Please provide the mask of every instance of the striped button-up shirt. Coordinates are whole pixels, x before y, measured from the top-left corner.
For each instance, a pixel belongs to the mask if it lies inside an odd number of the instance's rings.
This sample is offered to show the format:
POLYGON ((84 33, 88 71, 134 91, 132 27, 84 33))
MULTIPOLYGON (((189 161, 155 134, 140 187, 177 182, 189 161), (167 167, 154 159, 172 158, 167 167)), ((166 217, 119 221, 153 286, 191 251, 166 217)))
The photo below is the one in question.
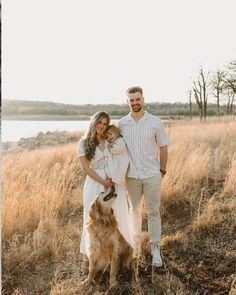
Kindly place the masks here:
POLYGON ((145 111, 143 116, 136 122, 131 115, 131 113, 120 119, 117 124, 124 139, 126 143, 128 148, 129 156, 130 163, 127 175, 129 177, 140 179, 143 179, 155 176, 159 174, 160 162, 158 156, 158 146, 161 147, 168 145, 170 143, 169 139, 162 122, 159 118, 145 111))

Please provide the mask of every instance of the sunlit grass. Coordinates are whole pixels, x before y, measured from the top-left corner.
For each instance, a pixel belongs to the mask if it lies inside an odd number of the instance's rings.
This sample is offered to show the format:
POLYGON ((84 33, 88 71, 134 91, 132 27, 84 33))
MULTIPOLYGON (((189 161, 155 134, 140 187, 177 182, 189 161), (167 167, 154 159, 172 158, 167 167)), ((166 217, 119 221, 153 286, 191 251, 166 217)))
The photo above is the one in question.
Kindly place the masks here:
MULTIPOLYGON (((204 276, 208 275, 210 286, 213 275, 209 269, 207 275, 204 268, 194 268, 197 262, 208 260, 202 253, 216 253, 226 259, 216 260, 217 266, 212 265, 212 270, 222 267, 222 274, 217 272, 217 277, 220 283, 215 288, 230 288, 233 253, 232 246, 235 210, 236 184, 236 121, 203 124, 191 123, 180 126, 171 126, 168 130, 171 140, 169 149, 168 172, 164 179, 162 189, 162 205, 161 209, 163 222, 162 249, 166 265, 164 275, 160 276, 155 273, 147 270, 150 264, 150 249, 147 233, 142 234, 142 253, 131 276, 125 277, 117 292, 121 294, 125 290, 131 294, 194 294, 198 281, 199 287, 211 290, 204 281, 204 276), (200 253, 192 256, 192 248, 200 253), (192 258, 193 270, 188 264, 192 258), (202 245, 206 246, 206 252, 202 252, 202 245), (187 272, 189 276, 189 282, 184 276, 187 272), (177 251, 182 251, 180 257, 177 251), (143 275, 139 273, 141 268, 143 275)), ((87 291, 80 289, 80 282, 85 278, 80 268, 81 260, 79 250, 82 216, 82 189, 84 178, 76 153, 76 143, 71 143, 66 145, 3 155, 2 163, 2 206, 3 266, 4 270, 3 283, 3 293, 19 295, 38 294, 64 295, 75 294, 93 294, 97 290, 104 291, 107 287, 106 279, 102 280, 101 286, 87 291)))

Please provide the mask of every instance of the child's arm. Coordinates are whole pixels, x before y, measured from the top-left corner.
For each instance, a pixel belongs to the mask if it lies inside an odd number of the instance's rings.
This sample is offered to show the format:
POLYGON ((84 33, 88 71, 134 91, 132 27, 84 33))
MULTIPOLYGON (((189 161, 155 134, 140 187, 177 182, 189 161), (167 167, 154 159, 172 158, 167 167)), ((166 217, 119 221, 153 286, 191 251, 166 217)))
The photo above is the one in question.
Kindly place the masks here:
POLYGON ((117 139, 114 143, 109 146, 108 145, 109 152, 113 155, 118 155, 122 153, 126 150, 126 145, 123 139, 122 138, 118 138, 120 139, 117 139))

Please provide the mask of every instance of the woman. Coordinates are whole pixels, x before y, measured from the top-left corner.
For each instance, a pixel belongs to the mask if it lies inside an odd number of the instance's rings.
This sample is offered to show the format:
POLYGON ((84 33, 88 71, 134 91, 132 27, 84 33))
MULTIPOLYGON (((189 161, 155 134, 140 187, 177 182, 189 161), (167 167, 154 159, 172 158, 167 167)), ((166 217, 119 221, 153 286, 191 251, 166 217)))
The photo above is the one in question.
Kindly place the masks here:
MULTIPOLYGON (((83 189, 83 203, 84 207, 83 216, 83 227, 80 248, 81 253, 87 256, 88 254, 88 236, 86 228, 86 222, 88 214, 89 206, 99 193, 103 191, 113 184, 112 179, 108 176, 107 171, 108 164, 107 149, 108 142, 105 139, 104 133, 109 125, 110 123, 110 116, 105 112, 96 112, 91 119, 89 128, 84 137, 78 142, 78 154, 83 170, 87 176, 85 182, 83 189)), ((124 184, 115 185, 117 195, 118 195, 113 204, 113 210, 118 222, 118 226, 121 233, 128 242, 132 245, 132 236, 128 225, 130 224, 129 218, 128 205, 124 184)))

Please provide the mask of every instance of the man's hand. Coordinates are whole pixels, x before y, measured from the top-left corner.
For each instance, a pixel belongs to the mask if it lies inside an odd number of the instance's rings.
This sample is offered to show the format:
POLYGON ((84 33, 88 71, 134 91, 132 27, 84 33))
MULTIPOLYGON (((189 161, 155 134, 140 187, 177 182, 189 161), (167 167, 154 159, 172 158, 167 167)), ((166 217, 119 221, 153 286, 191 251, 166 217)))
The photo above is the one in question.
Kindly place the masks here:
POLYGON ((165 170, 161 169, 159 170, 163 178, 166 174, 168 172, 165 170))

